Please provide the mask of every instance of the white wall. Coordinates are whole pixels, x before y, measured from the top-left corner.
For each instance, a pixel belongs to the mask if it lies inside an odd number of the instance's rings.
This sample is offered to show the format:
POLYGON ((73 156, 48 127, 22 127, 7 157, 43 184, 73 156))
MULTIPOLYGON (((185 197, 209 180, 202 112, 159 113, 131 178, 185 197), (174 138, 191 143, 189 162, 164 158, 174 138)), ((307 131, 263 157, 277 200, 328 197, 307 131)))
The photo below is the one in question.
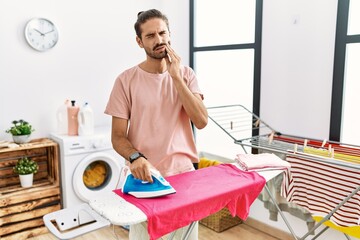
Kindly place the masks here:
POLYGON ((95 0, 60 1, 50 0, 0 0, 0 116, 0 140, 11 140, 11 136, 4 131, 10 127, 12 120, 23 118, 30 122, 36 130, 33 134, 33 138, 49 136, 49 133, 56 131, 56 109, 67 99, 74 99, 81 105, 87 101, 94 108, 96 125, 107 125, 111 124, 111 118, 103 113, 105 107, 116 76, 125 69, 139 63, 145 59, 144 51, 137 46, 135 39, 135 32, 133 26, 139 11, 155 8, 162 10, 168 16, 172 33, 172 44, 182 58, 184 64, 188 64, 189 54, 189 10, 189 5, 188 1, 142 0, 131 1, 109 0, 105 1, 95 0), (44 17, 54 22, 58 27, 60 40, 54 48, 46 52, 38 52, 30 48, 24 38, 24 28, 27 21, 35 17, 44 17))
POLYGON ((260 112, 261 118, 278 131, 288 134, 321 139, 328 139, 329 135, 333 65, 337 7, 337 0, 296 0, 292 1, 284 0, 264 1, 262 52, 261 93, 261 103, 260 112))

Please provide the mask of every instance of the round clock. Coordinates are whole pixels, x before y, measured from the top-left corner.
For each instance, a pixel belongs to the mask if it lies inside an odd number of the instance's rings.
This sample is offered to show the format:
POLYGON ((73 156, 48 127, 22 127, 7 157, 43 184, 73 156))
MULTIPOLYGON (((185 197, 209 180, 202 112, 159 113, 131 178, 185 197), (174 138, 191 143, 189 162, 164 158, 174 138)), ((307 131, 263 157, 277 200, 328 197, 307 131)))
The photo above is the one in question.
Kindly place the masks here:
POLYGON ((41 51, 45 51, 50 49, 55 46, 58 41, 58 31, 55 25, 50 21, 44 18, 33 18, 26 24, 25 31, 25 36, 27 41, 30 46, 36 50, 41 51))

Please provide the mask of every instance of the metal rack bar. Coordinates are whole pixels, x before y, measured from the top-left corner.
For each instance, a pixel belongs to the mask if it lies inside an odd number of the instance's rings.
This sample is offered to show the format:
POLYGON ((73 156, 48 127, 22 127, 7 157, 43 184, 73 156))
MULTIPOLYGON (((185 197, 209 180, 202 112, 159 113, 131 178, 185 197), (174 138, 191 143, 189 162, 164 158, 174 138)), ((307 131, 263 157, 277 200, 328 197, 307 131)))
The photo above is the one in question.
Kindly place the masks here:
MULTIPOLYGON (((302 146, 308 141, 310 141, 306 146, 319 148, 319 146, 311 142, 324 142, 340 152, 345 154, 347 153, 355 155, 360 157, 360 146, 359 146, 332 141, 325 141, 317 139, 307 139, 303 137, 283 134, 275 130, 253 113, 241 105, 224 105, 226 106, 208 107, 209 118, 219 127, 234 140, 234 143, 243 146, 275 152, 292 156, 296 156, 297 149, 302 146), (238 123, 241 122, 243 126, 248 126, 248 128, 242 129, 241 133, 235 129, 235 123, 238 123), (346 151, 340 148, 344 146, 354 149, 346 151)), ((335 165, 352 167, 356 169, 360 169, 360 164, 356 164, 327 157, 315 156, 313 155, 308 158, 320 161, 335 164, 335 165)))
POLYGON ((277 203, 275 198, 269 189, 267 185, 265 185, 265 188, 272 201, 280 214, 285 223, 295 240, 299 240, 298 239, 294 231, 289 222, 282 211, 281 210, 277 203))

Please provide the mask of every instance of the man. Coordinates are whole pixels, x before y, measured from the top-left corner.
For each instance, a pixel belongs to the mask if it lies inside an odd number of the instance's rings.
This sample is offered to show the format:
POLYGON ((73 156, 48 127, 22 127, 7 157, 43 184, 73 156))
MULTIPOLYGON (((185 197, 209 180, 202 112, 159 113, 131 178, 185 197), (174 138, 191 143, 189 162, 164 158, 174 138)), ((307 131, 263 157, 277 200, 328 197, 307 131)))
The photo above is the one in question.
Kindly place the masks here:
POLYGON ((193 163, 198 163, 198 157, 191 126, 191 121, 199 130, 207 126, 208 118, 207 111, 202 101, 203 99, 196 77, 192 69, 181 65, 181 59, 171 47, 169 24, 167 17, 156 9, 140 12, 134 26, 136 33, 136 40, 139 46, 145 50, 146 60, 120 74, 116 80, 106 108, 105 113, 112 116, 112 141, 114 149, 122 156, 129 161, 130 169, 134 177, 146 181, 152 182, 150 168, 156 168, 164 177, 194 170, 193 163))

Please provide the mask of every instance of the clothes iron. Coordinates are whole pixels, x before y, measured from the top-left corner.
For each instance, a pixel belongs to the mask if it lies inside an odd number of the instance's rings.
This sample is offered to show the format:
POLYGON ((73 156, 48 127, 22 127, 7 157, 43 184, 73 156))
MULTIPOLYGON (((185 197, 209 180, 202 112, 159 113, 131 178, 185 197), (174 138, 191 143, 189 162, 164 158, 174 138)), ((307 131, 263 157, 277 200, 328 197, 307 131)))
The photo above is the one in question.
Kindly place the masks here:
POLYGON ((151 169, 152 179, 153 179, 153 183, 148 182, 137 179, 132 175, 130 169, 126 167, 125 179, 123 179, 122 192, 128 194, 132 195, 137 198, 151 198, 158 197, 171 194, 176 193, 176 191, 162 176, 159 171, 155 170, 156 169, 151 169))

